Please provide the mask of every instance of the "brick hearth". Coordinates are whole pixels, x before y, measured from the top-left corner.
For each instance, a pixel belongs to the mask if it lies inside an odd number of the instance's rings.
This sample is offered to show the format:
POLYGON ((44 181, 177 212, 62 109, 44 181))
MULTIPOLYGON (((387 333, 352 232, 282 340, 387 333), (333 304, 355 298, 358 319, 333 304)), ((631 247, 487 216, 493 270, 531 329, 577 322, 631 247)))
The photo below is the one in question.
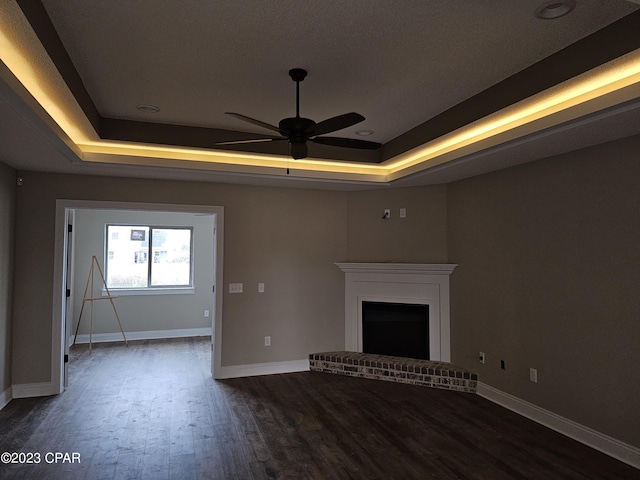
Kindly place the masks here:
POLYGON ((476 393, 478 375, 448 363, 442 362, 396 357, 355 352, 339 351, 310 354, 309 358, 311 371, 337 374, 389 381, 471 393, 476 393))

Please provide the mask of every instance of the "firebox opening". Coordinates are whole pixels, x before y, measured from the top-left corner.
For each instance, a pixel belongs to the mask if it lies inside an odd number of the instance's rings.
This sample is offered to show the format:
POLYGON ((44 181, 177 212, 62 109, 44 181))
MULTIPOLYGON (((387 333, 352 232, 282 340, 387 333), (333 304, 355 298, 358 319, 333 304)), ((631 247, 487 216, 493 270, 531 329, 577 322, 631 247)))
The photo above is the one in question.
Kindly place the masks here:
POLYGON ((362 301, 363 352, 368 353, 420 359, 430 359, 429 344, 429 305, 362 301))

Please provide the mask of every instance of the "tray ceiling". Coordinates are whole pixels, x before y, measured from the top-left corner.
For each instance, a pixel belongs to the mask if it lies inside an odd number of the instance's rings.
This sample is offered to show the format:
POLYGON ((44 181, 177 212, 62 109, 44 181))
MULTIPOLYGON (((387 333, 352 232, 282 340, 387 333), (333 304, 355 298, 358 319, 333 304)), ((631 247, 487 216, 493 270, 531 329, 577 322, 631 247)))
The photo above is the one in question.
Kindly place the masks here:
MULTIPOLYGON (((226 181, 239 176, 268 179, 293 176, 304 180, 353 184, 417 184, 451 180, 523 161, 517 150, 525 144, 540 157, 638 133, 636 126, 638 89, 637 80, 557 112, 518 124, 488 138, 412 163, 411 154, 424 155, 424 146, 551 92, 558 93, 559 87, 620 63, 622 59, 637 60, 640 44, 640 4, 626 0, 577 0, 574 11, 556 20, 540 20, 533 13, 542 2, 526 0, 496 0, 491 2, 354 0, 347 2, 322 0, 263 2, 241 1, 182 2, 153 0, 130 2, 97 2, 82 0, 11 1, 3 5, 2 34, 29 65, 28 73, 18 72, 4 53, 3 107, 22 119, 68 163, 58 169, 80 172, 113 173, 134 169, 141 176, 161 176, 171 170, 196 178, 226 181), (351 111, 360 113, 367 119, 334 135, 382 143, 380 150, 364 151, 311 144, 309 161, 297 164, 288 157, 287 142, 221 147, 215 142, 268 136, 272 133, 224 114, 233 111, 276 125, 282 118, 295 116, 295 86, 286 73, 293 67, 305 68, 310 73, 300 86, 300 114, 317 121, 351 111), (62 113, 63 119, 34 93, 27 80, 35 77, 62 113), (160 110, 152 114, 136 108, 141 105, 156 105, 160 110), (583 134, 590 129, 601 133, 596 139, 583 134), (357 134, 363 130, 374 132, 366 138, 357 134), (400 168, 385 167, 404 160, 400 168)), ((1 152, 5 162, 18 168, 48 169, 34 159, 20 161, 10 143, 1 152)), ((1 133, 26 136, 9 130, 18 125, 5 125, 1 133)))

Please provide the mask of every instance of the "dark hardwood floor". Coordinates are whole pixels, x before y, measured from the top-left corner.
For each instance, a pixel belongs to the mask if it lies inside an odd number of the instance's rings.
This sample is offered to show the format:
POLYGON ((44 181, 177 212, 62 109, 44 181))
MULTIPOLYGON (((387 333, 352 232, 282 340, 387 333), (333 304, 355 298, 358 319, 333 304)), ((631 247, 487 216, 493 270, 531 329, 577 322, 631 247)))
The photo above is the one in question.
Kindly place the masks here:
POLYGON ((69 388, 61 395, 48 398, 14 400, 0 412, 0 452, 40 453, 41 463, 33 465, 0 464, 0 479, 260 479, 264 478, 303 479, 638 479, 639 471, 474 395, 313 372, 213 381, 210 375, 210 350, 208 338, 130 342, 130 346, 97 344, 89 357, 86 346, 73 348, 69 388), (81 463, 46 463, 54 458, 46 452, 79 453, 81 463))

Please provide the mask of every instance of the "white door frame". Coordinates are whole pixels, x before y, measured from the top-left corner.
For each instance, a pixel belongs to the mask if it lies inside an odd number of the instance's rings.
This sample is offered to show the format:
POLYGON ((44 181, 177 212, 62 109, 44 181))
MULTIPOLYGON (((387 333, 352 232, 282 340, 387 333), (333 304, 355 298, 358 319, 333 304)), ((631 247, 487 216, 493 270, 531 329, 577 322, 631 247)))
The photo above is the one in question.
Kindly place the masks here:
POLYGON ((154 211, 205 214, 215 215, 214 255, 215 273, 214 281, 215 295, 215 305, 212 321, 212 376, 217 379, 221 370, 222 313, 223 281, 224 206, 162 204, 146 203, 58 199, 56 202, 53 295, 51 375, 52 394, 64 392, 65 372, 64 357, 67 340, 64 335, 65 327, 66 278, 67 226, 69 211, 77 209, 96 209, 119 210, 154 211))
POLYGON ((74 278, 74 268, 75 260, 74 256, 75 240, 75 230, 73 227, 75 224, 75 210, 68 210, 65 213, 65 224, 71 229, 67 231, 65 250, 63 281, 64 288, 66 292, 65 297, 63 315, 63 334, 65 335, 64 352, 64 387, 68 388, 68 375, 69 343, 68 339, 73 325, 73 300, 74 278))

